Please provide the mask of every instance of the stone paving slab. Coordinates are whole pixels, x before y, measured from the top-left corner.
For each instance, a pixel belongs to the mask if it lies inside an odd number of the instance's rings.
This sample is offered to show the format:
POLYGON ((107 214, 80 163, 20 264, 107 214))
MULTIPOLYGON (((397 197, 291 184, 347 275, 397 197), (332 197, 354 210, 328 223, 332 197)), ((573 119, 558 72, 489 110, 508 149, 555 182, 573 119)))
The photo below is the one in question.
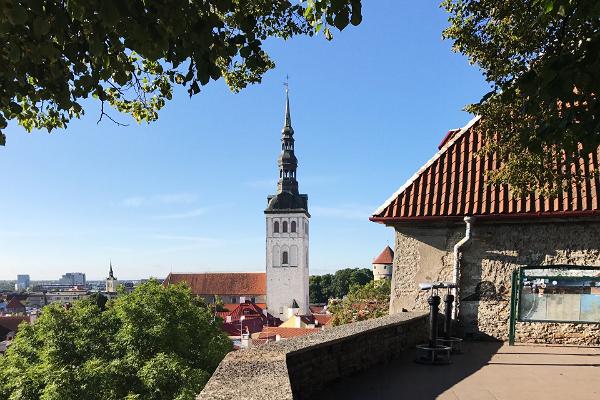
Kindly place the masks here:
POLYGON ((395 399, 427 400, 431 399, 450 400, 594 400, 600 400, 600 348, 565 346, 519 345, 513 347, 501 343, 474 342, 465 344, 465 354, 454 356, 452 366, 425 366, 416 364, 412 361, 414 354, 410 354, 389 364, 356 376, 345 378, 329 386, 322 394, 323 399, 371 399, 376 400, 395 399))

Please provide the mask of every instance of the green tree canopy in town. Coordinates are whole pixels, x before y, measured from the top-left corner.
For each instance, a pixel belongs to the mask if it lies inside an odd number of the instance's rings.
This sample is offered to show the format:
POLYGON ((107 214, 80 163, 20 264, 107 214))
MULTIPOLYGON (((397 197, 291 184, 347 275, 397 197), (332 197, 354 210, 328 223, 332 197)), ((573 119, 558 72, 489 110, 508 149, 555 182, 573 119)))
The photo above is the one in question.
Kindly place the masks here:
POLYGON ((22 326, 4 357, 0 357, 0 398, 10 400, 51 400, 80 399, 97 400, 138 399, 151 400, 194 399, 224 356, 231 348, 231 342, 221 329, 219 320, 215 321, 207 308, 195 300, 189 289, 178 285, 164 287, 155 280, 137 287, 131 294, 124 295, 107 304, 103 312, 96 297, 76 302, 68 309, 56 304, 48 305, 34 324, 22 326))
POLYGON ((289 38, 296 35, 311 35, 321 32, 328 39, 332 38, 331 28, 343 29, 349 24, 358 25, 361 21, 361 0, 305 0, 301 1, 273 0, 157 0, 149 2, 140 0, 89 0, 69 1, 47 0, 3 0, 0 14, 0 144, 4 143, 2 132, 9 120, 15 120, 27 130, 63 128, 74 118, 79 118, 84 112, 81 101, 91 96, 98 98, 100 119, 106 115, 105 103, 139 121, 156 121, 159 111, 172 96, 174 86, 180 85, 186 88, 190 96, 200 92, 200 87, 222 77, 233 91, 238 91, 249 84, 260 82, 265 72, 275 66, 261 46, 268 37, 289 38))
POLYGON ((352 285, 357 285, 362 286, 373 280, 373 274, 371 270, 367 268, 345 268, 337 271, 333 274, 315 275, 309 277, 309 295, 311 303, 327 303, 330 299, 335 298, 340 299, 347 295, 352 285))
POLYGON ((353 285, 350 289, 346 297, 341 300, 337 299, 330 300, 328 310, 333 314, 332 323, 334 326, 388 315, 389 311, 390 289, 390 280, 386 279, 375 281, 373 280, 362 286, 357 284, 353 285))
POLYGON ((600 92, 600 3, 596 0, 444 0, 442 4, 450 14, 451 26, 444 31, 444 36, 454 41, 454 50, 465 54, 471 62, 480 67, 493 88, 480 102, 469 106, 469 110, 482 116, 481 127, 488 137, 485 151, 496 154, 505 164, 491 176, 494 183, 508 183, 517 194, 537 192, 550 196, 583 177, 583 171, 562 167, 560 160, 568 161, 596 150, 600 144, 600 109, 598 99, 600 92))

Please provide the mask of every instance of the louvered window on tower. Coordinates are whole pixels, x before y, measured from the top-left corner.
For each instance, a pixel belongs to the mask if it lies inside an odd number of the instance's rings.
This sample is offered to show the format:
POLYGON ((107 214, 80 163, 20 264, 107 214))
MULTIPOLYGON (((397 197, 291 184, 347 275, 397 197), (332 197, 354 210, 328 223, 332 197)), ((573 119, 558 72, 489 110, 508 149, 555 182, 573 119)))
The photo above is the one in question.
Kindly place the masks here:
POLYGON ((274 234, 275 233, 279 233, 279 222, 277 221, 275 221, 273 227, 274 234))
POLYGON ((294 233, 296 232, 296 223, 297 222, 293 221, 291 223, 291 232, 294 233))
POLYGON ((288 229, 288 226, 287 221, 285 221, 283 222, 282 231, 283 233, 287 233, 288 229))

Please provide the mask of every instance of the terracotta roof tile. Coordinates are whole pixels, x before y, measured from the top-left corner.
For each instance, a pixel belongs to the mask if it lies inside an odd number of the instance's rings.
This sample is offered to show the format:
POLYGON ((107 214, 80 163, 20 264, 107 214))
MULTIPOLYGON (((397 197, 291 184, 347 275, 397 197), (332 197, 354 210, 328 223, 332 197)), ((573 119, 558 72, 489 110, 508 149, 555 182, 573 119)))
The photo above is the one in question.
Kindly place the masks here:
POLYGON ((327 306, 326 305, 322 305, 312 304, 314 305, 309 305, 309 309, 311 313, 315 314, 319 314, 325 312, 327 306))
MULTIPOLYGON (((587 178, 580 183, 574 183, 560 194, 557 199, 550 199, 537 195, 528 195, 517 199, 512 196, 507 185, 491 186, 487 184, 486 171, 498 169, 501 163, 494 154, 480 157, 477 153, 484 143, 483 135, 477 130, 478 116, 460 130, 450 130, 440 145, 440 150, 371 216, 372 221, 390 224, 415 221, 460 219, 467 215, 491 219, 510 218, 600 216, 599 200, 600 194, 600 183, 598 174, 594 174, 600 167, 599 157, 600 149, 569 164, 573 171, 582 170, 587 178)), ((561 162, 569 166, 564 158, 561 162)))
POLYGON ((262 295, 266 295, 266 273, 262 272, 242 272, 238 273, 170 273, 164 281, 164 285, 174 284, 182 282, 186 282, 190 285, 192 292, 197 295, 239 295, 243 296, 262 295))
POLYGON ((394 253, 392 249, 388 246, 386 246, 382 252, 372 261, 372 264, 391 264, 393 263, 394 253))
POLYGON ((319 326, 327 326, 331 325, 333 315, 329 314, 316 314, 314 315, 313 315, 316 321, 318 322, 319 326))
POLYGON ((270 327, 262 331, 259 336, 259 339, 264 339, 279 335, 282 339, 313 334, 321 331, 321 329, 315 328, 298 328, 274 327, 270 327))

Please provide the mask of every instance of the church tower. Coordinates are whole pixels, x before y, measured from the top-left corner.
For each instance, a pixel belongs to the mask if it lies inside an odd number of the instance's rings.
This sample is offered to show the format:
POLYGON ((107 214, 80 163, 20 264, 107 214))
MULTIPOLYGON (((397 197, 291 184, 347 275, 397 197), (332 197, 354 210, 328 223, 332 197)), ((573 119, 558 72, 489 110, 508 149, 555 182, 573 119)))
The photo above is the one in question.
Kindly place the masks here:
POLYGON ((110 262, 109 277, 106 279, 105 290, 108 293, 115 293, 118 285, 118 282, 116 278, 113 273, 112 262, 110 262))
POLYGON ((266 223, 266 265, 267 287, 267 305, 269 313, 283 320, 288 318, 287 312, 290 305, 296 303, 299 309, 298 313, 302 315, 309 314, 308 302, 309 298, 309 227, 308 196, 304 194, 299 194, 296 176, 297 164, 297 159, 294 153, 294 131, 291 124, 289 100, 289 94, 286 87, 286 102, 284 126, 282 130, 281 151, 278 162, 279 170, 279 176, 277 194, 268 196, 268 205, 265 211, 266 223))

